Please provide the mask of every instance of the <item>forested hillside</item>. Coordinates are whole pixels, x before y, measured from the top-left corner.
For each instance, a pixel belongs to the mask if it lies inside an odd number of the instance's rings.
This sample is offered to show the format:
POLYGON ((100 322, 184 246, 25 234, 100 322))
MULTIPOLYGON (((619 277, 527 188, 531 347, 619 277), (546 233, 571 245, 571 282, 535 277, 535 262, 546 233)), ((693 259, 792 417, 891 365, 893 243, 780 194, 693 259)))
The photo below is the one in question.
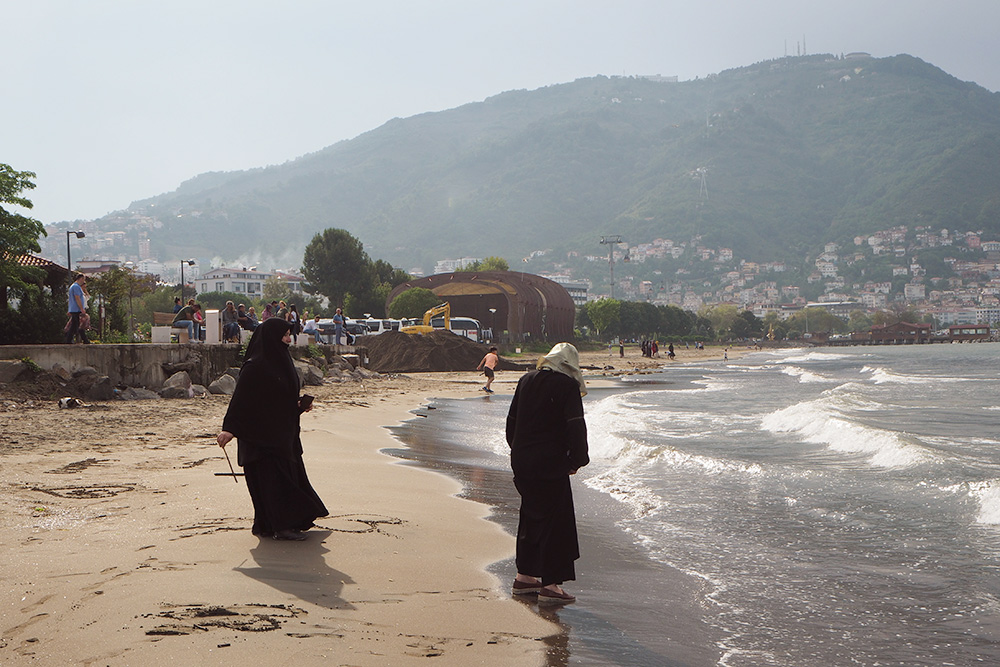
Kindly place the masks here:
POLYGON ((183 255, 234 257, 266 248, 299 252, 316 232, 334 226, 357 235, 370 255, 402 267, 431 269, 435 260, 447 257, 500 255, 515 261, 538 248, 600 253, 595 241, 610 232, 632 239, 689 238, 699 233, 708 245, 731 247, 737 259, 799 261, 827 241, 846 242, 856 235, 901 224, 985 231, 984 238, 1000 238, 1000 96, 907 55, 881 59, 818 56, 773 60, 694 81, 674 83, 637 78, 591 78, 531 91, 513 91, 451 110, 395 120, 358 137, 274 167, 197 176, 173 192, 132 204, 129 212, 146 214, 164 222, 152 235, 152 246, 167 258, 183 255))

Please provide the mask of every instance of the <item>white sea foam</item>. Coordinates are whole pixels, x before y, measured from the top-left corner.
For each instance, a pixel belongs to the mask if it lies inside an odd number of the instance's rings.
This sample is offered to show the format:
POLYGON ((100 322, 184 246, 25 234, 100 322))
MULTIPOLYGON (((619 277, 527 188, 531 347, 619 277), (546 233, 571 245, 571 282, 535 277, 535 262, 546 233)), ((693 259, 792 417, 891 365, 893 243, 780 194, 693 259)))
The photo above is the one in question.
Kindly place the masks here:
POLYGON ((898 468, 912 466, 924 461, 928 456, 917 446, 906 442, 902 434, 863 425, 840 413, 835 407, 836 397, 827 392, 820 398, 799 403, 773 412, 763 417, 761 421, 762 428, 775 433, 795 433, 806 442, 823 445, 832 451, 870 455, 869 462, 873 465, 886 468, 898 468))
POLYGON ((873 367, 865 365, 861 370, 860 373, 870 373, 872 381, 876 384, 919 384, 964 382, 969 381, 969 378, 913 375, 897 373, 881 367, 873 367))
POLYGON ((833 361, 843 359, 851 358, 851 355, 823 352, 812 351, 805 354, 790 356, 780 360, 781 363, 797 363, 821 361, 833 361))
POLYGON ((803 383, 811 383, 828 382, 832 380, 821 375, 807 370, 797 366, 786 366, 782 368, 781 372, 787 375, 798 378, 799 381, 803 383))
POLYGON ((978 504, 977 523, 987 525, 1000 525, 1000 479, 992 479, 974 482, 964 482, 942 488, 945 491, 958 494, 967 494, 978 504))

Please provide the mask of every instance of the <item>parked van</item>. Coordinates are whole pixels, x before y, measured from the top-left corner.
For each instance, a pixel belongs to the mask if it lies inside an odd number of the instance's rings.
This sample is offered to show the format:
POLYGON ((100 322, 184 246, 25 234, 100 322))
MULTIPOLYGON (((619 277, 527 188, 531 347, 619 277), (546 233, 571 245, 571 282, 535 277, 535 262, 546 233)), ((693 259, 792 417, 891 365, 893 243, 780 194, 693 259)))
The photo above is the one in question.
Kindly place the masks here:
POLYGON ((377 335, 391 330, 398 331, 401 325, 401 320, 370 318, 364 321, 369 331, 369 335, 377 335))
MULTIPOLYGON (((464 336, 476 342, 482 342, 482 328, 480 322, 476 319, 465 317, 450 317, 450 327, 451 331, 459 335, 464 336)), ((444 318, 433 318, 431 321, 431 326, 437 329, 444 329, 444 318)))

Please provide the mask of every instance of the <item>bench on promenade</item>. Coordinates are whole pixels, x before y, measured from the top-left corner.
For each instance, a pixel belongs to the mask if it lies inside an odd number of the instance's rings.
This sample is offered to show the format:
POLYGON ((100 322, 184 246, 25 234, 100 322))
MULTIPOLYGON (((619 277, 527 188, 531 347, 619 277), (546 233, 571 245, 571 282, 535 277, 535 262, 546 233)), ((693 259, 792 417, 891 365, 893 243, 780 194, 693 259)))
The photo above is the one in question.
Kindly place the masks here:
POLYGON ((175 314, 168 312, 153 312, 153 325, 151 328, 151 343, 170 343, 172 335, 176 335, 178 343, 189 343, 189 338, 187 329, 176 328, 172 327, 172 322, 175 314))

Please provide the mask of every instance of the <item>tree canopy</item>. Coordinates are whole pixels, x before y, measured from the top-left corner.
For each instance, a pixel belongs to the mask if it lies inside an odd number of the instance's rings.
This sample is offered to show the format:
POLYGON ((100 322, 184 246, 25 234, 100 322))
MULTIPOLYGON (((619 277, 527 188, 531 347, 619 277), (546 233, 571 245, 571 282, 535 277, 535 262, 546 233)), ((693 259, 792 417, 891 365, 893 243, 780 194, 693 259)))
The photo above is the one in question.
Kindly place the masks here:
MULTIPOLYGON (((31 209, 34 204, 21 193, 35 187, 34 181, 35 173, 27 171, 18 171, 5 164, 0 164, 0 287, 25 288, 24 278, 27 271, 15 260, 19 256, 40 251, 38 238, 46 233, 42 223, 32 218, 10 211, 6 208, 11 205, 31 209)), ((6 298, 0 307, 6 309, 6 298)))
POLYGON ((302 271, 307 283, 306 287, 307 291, 324 295, 335 305, 343 304, 347 293, 362 293, 366 280, 370 278, 368 271, 371 262, 360 241, 344 229, 327 229, 315 235, 305 249, 302 271))
POLYGON ((500 271, 509 271, 509 263, 503 258, 495 256, 490 256, 481 260, 477 260, 460 268, 456 269, 456 272, 500 271))
POLYGON ((389 316, 393 318, 419 318, 428 310, 442 301, 432 290, 416 287, 404 291, 395 297, 389 307, 389 316))

